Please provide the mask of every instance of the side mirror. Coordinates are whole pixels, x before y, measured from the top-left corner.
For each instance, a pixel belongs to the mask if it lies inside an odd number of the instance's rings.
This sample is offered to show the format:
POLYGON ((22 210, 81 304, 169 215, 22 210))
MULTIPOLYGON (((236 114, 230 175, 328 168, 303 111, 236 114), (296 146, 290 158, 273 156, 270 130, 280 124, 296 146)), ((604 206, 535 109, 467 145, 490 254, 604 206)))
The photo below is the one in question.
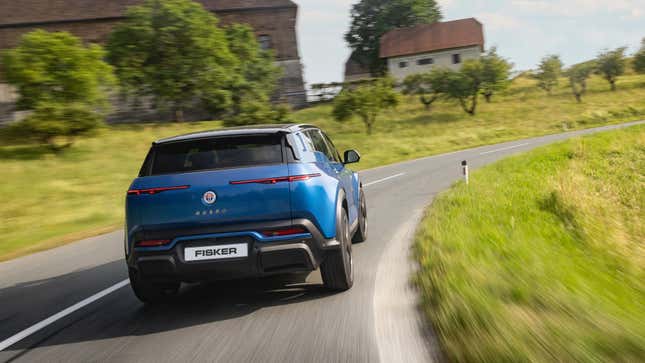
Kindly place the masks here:
POLYGON ((361 157, 359 153, 355 150, 348 150, 344 152, 344 164, 348 164, 357 163, 360 161, 361 157))

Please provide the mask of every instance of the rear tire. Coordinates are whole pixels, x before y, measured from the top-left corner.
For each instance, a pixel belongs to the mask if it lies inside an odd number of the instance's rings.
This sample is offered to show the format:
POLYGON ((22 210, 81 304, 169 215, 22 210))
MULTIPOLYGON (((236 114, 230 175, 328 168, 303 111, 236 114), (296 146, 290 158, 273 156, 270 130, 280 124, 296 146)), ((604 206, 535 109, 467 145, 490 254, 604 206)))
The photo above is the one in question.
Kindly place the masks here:
POLYGON ((326 288, 337 291, 345 291, 351 288, 353 284, 353 267, 352 244, 350 239, 347 212, 343 209, 341 213, 341 217, 337 224, 337 238, 341 247, 337 250, 329 251, 325 260, 321 265, 321 274, 323 282, 326 288))
POLYGON ((155 282, 147 280, 141 276, 137 270, 129 267, 129 276, 132 289, 139 300, 146 304, 153 305, 162 303, 177 295, 180 287, 180 282, 155 282))
POLYGON ((360 206, 358 218, 358 227, 353 237, 352 238, 352 242, 357 243, 365 242, 368 237, 367 221, 368 221, 367 213, 367 209, 365 196, 361 187, 360 194, 360 201, 359 199, 360 206))

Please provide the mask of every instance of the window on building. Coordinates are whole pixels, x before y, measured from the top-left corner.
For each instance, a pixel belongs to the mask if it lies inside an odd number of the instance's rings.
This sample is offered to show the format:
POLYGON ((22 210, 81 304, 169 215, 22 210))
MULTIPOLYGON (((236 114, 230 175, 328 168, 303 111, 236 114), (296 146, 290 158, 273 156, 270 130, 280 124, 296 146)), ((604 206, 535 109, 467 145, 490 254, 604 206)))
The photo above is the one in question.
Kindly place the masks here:
POLYGON ((461 55, 459 54, 453 54, 452 56, 453 64, 457 64, 461 63, 461 55))
POLYGON ((402 61, 403 62, 399 62, 399 68, 406 68, 408 66, 408 62, 402 61))
POLYGON ((432 58, 425 58, 417 60, 417 64, 420 65, 429 65, 434 64, 434 59, 432 58))
POLYGON ((261 35, 258 37, 258 41, 262 50, 268 50, 272 48, 271 36, 269 35, 261 35))

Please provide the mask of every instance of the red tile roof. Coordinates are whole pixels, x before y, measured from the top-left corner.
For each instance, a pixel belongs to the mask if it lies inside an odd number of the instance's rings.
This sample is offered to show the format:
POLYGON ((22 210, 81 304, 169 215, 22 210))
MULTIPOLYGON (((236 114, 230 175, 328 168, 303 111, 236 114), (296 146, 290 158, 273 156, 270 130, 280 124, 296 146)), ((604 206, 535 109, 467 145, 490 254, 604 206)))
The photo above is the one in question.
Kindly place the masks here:
MULTIPOLYGON (((129 6, 142 4, 144 0, 0 0, 0 26, 10 26, 16 24, 42 23, 100 19, 123 17, 125 9, 129 6)), ((295 3, 290 0, 197 0, 207 9, 211 11, 224 11, 259 8, 286 7, 296 7, 295 3)))
POLYGON ((431 52, 445 49, 449 49, 473 46, 479 46, 484 50, 484 42, 483 25, 477 20, 473 18, 419 25, 413 27, 393 29, 381 37, 380 44, 380 57, 383 58, 431 52))

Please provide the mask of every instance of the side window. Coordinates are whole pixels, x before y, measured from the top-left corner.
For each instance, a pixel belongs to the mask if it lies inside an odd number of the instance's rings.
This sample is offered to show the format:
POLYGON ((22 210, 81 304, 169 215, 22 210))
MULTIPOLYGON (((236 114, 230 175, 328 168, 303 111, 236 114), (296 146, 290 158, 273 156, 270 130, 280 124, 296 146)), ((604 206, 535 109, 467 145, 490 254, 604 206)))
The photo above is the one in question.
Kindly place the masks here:
POLYGON ((334 157, 332 153, 328 147, 321 133, 317 130, 310 130, 306 132, 314 147, 313 149, 322 153, 327 156, 330 161, 334 161, 334 157))
POLYGON ((330 151, 333 156, 333 159, 329 159, 336 162, 341 163, 342 159, 336 148, 333 143, 329 138, 324 132, 321 132, 327 144, 330 151))
POLYGON ((307 150, 312 151, 316 151, 315 145, 314 144, 308 132, 302 132, 297 136, 299 136, 304 145, 306 149, 307 150))

